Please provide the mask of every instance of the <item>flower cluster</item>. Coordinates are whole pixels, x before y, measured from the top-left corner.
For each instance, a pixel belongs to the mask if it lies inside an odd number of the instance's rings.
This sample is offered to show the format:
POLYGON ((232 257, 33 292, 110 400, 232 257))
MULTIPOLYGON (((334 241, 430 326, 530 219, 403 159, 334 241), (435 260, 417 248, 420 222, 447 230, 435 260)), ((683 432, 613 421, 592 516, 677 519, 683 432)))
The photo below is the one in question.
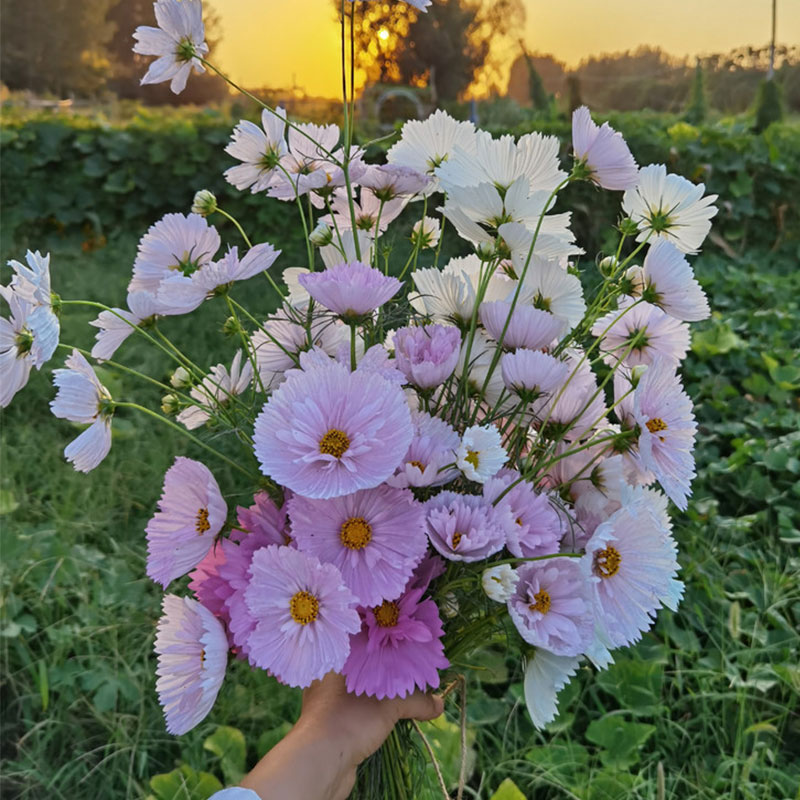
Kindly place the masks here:
MULTIPOLYGON (((281 252, 269 243, 252 244, 236 221, 247 250, 227 247, 208 217, 225 212, 209 192, 198 192, 191 215, 168 214, 141 237, 125 308, 104 308, 93 324, 98 330, 93 356, 113 369, 112 358, 129 335, 142 336, 174 364, 161 414, 146 410, 236 468, 254 502, 231 515, 223 491, 207 465, 179 456, 165 475, 159 506, 147 526, 147 576, 171 591, 187 575, 192 596, 168 594, 157 635, 158 689, 170 732, 184 733, 208 714, 223 680, 229 652, 291 686, 304 687, 333 669, 344 674, 348 691, 383 698, 436 687, 455 654, 506 624, 526 673, 524 690, 534 724, 541 727, 556 715, 556 694, 585 658, 601 669, 650 628, 660 607, 676 608, 683 591, 666 502, 685 510, 691 490, 696 424, 678 372, 689 346, 689 322, 709 316, 709 306, 687 260, 708 234, 715 197, 658 164, 639 168, 621 135, 580 108, 573 115, 573 164, 564 171, 556 138, 535 133, 495 138, 441 111, 406 124, 383 164, 368 164, 352 142, 352 129, 292 122, 283 109, 264 108, 260 125, 242 120, 232 132, 225 176, 236 188, 296 203, 306 236, 307 265, 282 269, 282 286, 269 272, 281 252), (581 277, 594 267, 572 233, 570 212, 552 211, 579 179, 622 194, 620 236, 613 256, 598 255, 603 281, 590 298, 581 277), (161 318, 188 313, 207 301, 225 305, 235 352, 222 364, 202 368, 160 332, 161 318), (400 262, 387 244, 385 231, 403 212, 411 254, 400 262), (445 220, 462 255, 439 263, 445 220), (234 461, 204 428, 243 448, 234 461), (237 284, 246 281, 249 310, 236 299, 237 284)), ((0 325, 3 406, 52 355, 59 334, 46 257, 31 252, 2 293, 12 312, 0 325)), ((110 450, 112 413, 142 407, 114 401, 78 349, 56 373, 55 415, 90 426, 65 451, 77 470, 92 470, 110 450)), ((191 71, 207 64, 199 0, 158 0, 158 28, 139 28, 136 52, 158 56, 144 80, 169 80, 179 92, 191 71)))

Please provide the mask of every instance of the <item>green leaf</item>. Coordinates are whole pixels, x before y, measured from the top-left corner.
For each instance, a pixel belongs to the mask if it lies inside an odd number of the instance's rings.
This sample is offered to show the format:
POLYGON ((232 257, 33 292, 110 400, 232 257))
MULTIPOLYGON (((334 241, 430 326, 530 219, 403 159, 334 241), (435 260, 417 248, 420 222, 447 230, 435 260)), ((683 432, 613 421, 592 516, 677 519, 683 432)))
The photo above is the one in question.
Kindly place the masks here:
POLYGON ((0 516, 11 513, 19 507, 19 504, 11 490, 3 489, 0 492, 0 516))
POLYGON ((601 759, 606 766, 626 769, 635 764, 639 759, 639 751, 656 729, 654 725, 640 723, 628 722, 618 714, 609 714, 599 720, 594 720, 587 729, 585 738, 604 749, 600 753, 601 759))
POLYGON ((207 800, 213 793, 222 789, 222 785, 218 779, 209 773, 196 771, 187 765, 183 765, 169 773, 153 776, 150 781, 150 786, 158 800, 207 800))
POLYGON ((528 800, 522 792, 510 778, 506 778, 500 785, 493 795, 488 800, 528 800))
POLYGON ((240 730, 227 726, 219 726, 214 733, 204 741, 203 748, 218 756, 225 781, 229 784, 237 784, 245 773, 246 765, 246 743, 244 735, 240 730))
POLYGON ((708 357, 722 354, 745 347, 746 342, 734 332, 729 323, 721 322, 706 330, 695 332, 692 337, 692 350, 701 357, 708 357))

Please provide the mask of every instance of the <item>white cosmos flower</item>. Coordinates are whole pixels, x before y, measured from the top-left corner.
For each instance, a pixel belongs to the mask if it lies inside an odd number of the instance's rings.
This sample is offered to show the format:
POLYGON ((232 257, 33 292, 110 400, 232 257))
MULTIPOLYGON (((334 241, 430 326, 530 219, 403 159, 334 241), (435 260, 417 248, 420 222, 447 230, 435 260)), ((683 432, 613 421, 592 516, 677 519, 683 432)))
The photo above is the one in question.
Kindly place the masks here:
POLYGON ((273 182, 278 165, 288 149, 285 139, 286 115, 284 108, 278 107, 274 112, 264 109, 262 113, 262 128, 247 120, 241 120, 234 129, 230 142, 225 149, 227 153, 243 163, 229 168, 224 174, 226 180, 240 190, 248 188, 254 193, 267 190, 273 182))
MULTIPOLYGON (((534 246, 533 253, 542 258, 559 262, 564 269, 568 266, 568 256, 583 254, 584 250, 574 243, 574 234, 566 227, 563 215, 556 214, 543 217, 541 227, 534 246)), ((498 227, 498 234, 507 247, 513 261, 521 266, 524 264, 533 241, 533 231, 519 222, 506 222, 498 227)))
POLYGON ((717 209, 713 204, 718 195, 703 196, 705 189, 704 184, 694 184, 682 176, 668 173, 664 164, 650 164, 639 171, 638 184, 626 191, 623 197, 623 210, 638 224, 640 232, 636 241, 643 241, 650 235, 669 240, 683 253, 697 253, 711 227, 711 219, 717 214, 717 209))
POLYGON ((234 357, 229 372, 223 364, 218 364, 211 368, 209 375, 203 379, 202 383, 191 390, 190 396, 203 406, 190 406, 179 413, 176 420, 191 430, 201 426, 212 416, 205 408, 213 408, 226 405, 232 397, 242 394, 249 385, 253 376, 253 367, 248 359, 242 368, 242 351, 238 351, 234 357))
MULTIPOLYGON (((475 128, 472 122, 455 120, 443 110, 437 110, 425 120, 409 120, 403 126, 400 139, 387 153, 387 163, 406 166, 428 175, 433 175, 435 169, 450 158, 457 147, 468 153, 475 153, 475 128)), ((422 194, 431 194, 439 189, 439 181, 434 177, 422 194)))
POLYGON ((472 426, 465 431, 456 454, 456 463, 468 479, 481 483, 484 483, 496 474, 508 460, 508 453, 502 445, 502 438, 496 427, 489 425, 485 426, 472 426))
POLYGON ((576 672, 579 661, 578 657, 559 656, 537 647, 527 660, 523 686, 526 705, 534 727, 540 730, 547 724, 555 719, 558 711, 557 695, 576 672))
POLYGON ((165 313, 156 296, 148 291, 137 291, 129 293, 127 298, 128 310, 120 308, 102 311, 97 318, 88 324, 100 329, 96 335, 96 342, 91 352, 92 356, 99 360, 110 359, 119 347, 134 331, 136 327, 165 313))
POLYGON ((412 228, 411 241, 413 245, 417 246, 417 242, 420 249, 432 249, 436 247, 440 238, 441 232, 439 220, 425 215, 421 220, 417 221, 412 228))
MULTIPOLYGON (((582 320, 586 310, 581 282, 578 278, 562 269, 556 262, 533 255, 524 274, 523 284, 532 297, 532 302, 536 307, 547 311, 566 322, 572 328, 582 320)), ((525 263, 525 256, 512 258, 516 275, 522 275, 525 263)))
POLYGON ((364 263, 371 263, 372 257, 372 239, 367 231, 358 228, 354 236, 353 229, 340 230, 342 248, 339 243, 339 237, 335 235, 331 244, 321 247, 319 251, 325 267, 332 267, 343 262, 349 263, 360 260, 364 263), (358 239, 360 250, 360 259, 356 252, 355 245, 355 235, 358 239))
POLYGON ((698 321, 710 317, 710 310, 706 296, 696 279, 690 265, 678 248, 668 241, 659 238, 649 249, 640 272, 635 282, 640 284, 634 294, 657 306, 672 317, 685 321, 698 321))
POLYGON ((86 423, 90 426, 85 430, 65 448, 64 455, 77 471, 87 472, 93 469, 105 458, 111 447, 111 421, 113 410, 110 393, 99 381, 92 367, 80 352, 73 350, 66 360, 66 369, 56 369, 53 373, 54 382, 58 390, 56 397, 50 404, 51 411, 57 417, 80 423, 86 423))
POLYGON ((13 259, 6 262, 15 271, 9 287, 22 299, 34 306, 43 306, 52 307, 51 283, 49 266, 50 262, 50 254, 43 255, 38 251, 33 252, 28 250, 25 255, 27 266, 13 259))
POLYGON ((499 603, 506 603, 513 594, 519 579, 517 572, 508 563, 485 569, 482 575, 481 580, 482 587, 487 596, 492 600, 499 603))
POLYGON ((559 142, 556 136, 544 136, 538 132, 524 135, 516 143, 511 135, 504 135, 494 140, 488 132, 477 131, 472 151, 456 144, 452 157, 436 168, 436 174, 445 190, 449 193, 456 187, 469 187, 487 183, 506 191, 518 178, 523 178, 530 193, 544 191, 548 196, 567 175, 560 168, 559 157, 559 142))
POLYGON ((208 53, 209 48, 204 39, 205 34, 203 25, 201 0, 158 0, 153 4, 158 27, 139 26, 132 35, 137 40, 132 52, 142 55, 158 56, 141 80, 142 85, 171 80, 170 87, 175 94, 182 92, 193 68, 200 73, 205 71, 200 59, 208 53))
POLYGON ((282 278, 284 283, 290 292, 284 301, 294 308, 301 309, 307 307, 310 297, 306 289, 300 284, 299 279, 300 275, 308 274, 310 269, 301 267, 291 267, 283 269, 282 278))

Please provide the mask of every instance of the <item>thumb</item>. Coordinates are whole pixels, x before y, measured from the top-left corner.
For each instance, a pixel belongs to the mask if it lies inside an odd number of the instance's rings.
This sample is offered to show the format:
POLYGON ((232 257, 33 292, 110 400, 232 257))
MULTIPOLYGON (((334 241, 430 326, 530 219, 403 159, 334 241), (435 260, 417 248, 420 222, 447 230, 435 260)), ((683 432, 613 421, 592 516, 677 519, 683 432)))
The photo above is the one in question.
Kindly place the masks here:
POLYGON ((438 695, 422 693, 418 691, 413 694, 405 698, 397 700, 396 710, 398 719, 414 719, 424 721, 434 719, 442 714, 444 709, 444 700, 438 695))

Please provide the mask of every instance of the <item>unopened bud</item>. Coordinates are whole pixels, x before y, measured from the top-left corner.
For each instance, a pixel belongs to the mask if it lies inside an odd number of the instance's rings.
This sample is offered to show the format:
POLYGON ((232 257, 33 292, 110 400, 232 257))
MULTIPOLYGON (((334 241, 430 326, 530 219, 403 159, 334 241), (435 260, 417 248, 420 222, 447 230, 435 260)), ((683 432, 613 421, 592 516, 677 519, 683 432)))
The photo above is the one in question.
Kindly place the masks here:
POLYGON ((309 236, 309 239, 314 246, 321 247, 329 245, 333 240, 333 234, 329 226, 324 222, 319 222, 309 236))
POLYGON ((633 367, 630 374, 630 378, 632 387, 636 388, 642 376, 644 375, 648 368, 648 365, 644 364, 640 364, 633 367))
POLYGON ((621 220, 619 224, 619 229, 622 234, 626 236, 635 236, 639 231, 638 223, 629 217, 626 217, 621 220))
POLYGON ((504 564, 486 569, 483 573, 481 579, 481 583, 484 591, 489 598, 499 603, 506 603, 512 595, 516 587, 519 577, 516 571, 508 564, 504 564))
POLYGON ((173 394, 167 394, 162 397, 161 409, 165 415, 176 415, 180 409, 180 402, 177 396, 173 394))
POLYGON ((192 385, 192 381, 190 373, 184 367, 180 366, 174 372, 170 379, 170 384, 177 389, 182 389, 190 387, 192 385))
POLYGON ((240 334, 243 330, 239 321, 235 316, 229 316, 223 324, 222 329, 223 333, 227 336, 232 336, 240 334))
POLYGON ((607 256, 600 260, 598 264, 598 269, 605 278, 613 273, 618 263, 616 257, 612 256, 607 256))
POLYGON ((640 296, 643 292, 645 283, 644 278, 644 271, 642 267, 634 265, 627 269, 622 280, 622 289, 625 294, 632 296, 640 296))
POLYGON ((196 192, 191 209, 191 212, 205 217, 217 211, 217 199, 211 191, 203 189, 196 192))
POLYGON ((444 616, 451 619, 457 616, 459 612, 459 604, 455 596, 452 592, 448 592, 442 599, 440 603, 440 609, 444 616))
POLYGON ((481 261, 489 261, 495 256, 496 250, 496 245, 494 241, 487 242, 480 242, 476 248, 476 253, 481 261))

